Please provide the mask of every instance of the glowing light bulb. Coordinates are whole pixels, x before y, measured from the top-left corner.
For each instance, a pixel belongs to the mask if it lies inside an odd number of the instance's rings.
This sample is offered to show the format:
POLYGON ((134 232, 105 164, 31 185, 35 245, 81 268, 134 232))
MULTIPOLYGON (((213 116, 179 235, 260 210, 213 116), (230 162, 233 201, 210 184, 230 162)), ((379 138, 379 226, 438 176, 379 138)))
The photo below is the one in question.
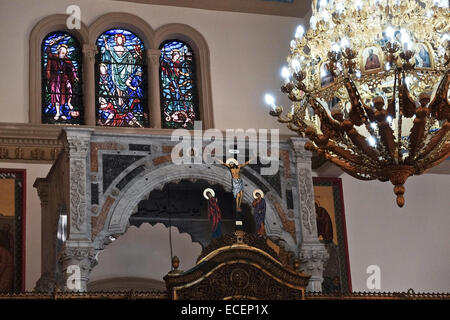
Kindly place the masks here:
POLYGON ((287 67, 283 67, 282 69, 281 67, 281 75, 284 79, 285 80, 287 81, 285 82, 289 82, 289 78, 291 75, 291 73, 290 73, 288 68, 287 67))
POLYGON ((305 31, 304 27, 301 25, 299 25, 296 30, 295 37, 295 38, 299 39, 304 35, 305 31))
POLYGON ((393 119, 391 116, 387 116, 386 119, 387 122, 392 123, 393 119))
POLYGON ((372 136, 371 136, 367 138, 369 145, 373 147, 376 145, 376 139, 372 136))
POLYGON ((394 37, 395 33, 395 29, 393 27, 389 26, 388 26, 385 31, 386 35, 390 41, 392 41, 394 37))
POLYGON ((329 15, 328 11, 324 10, 321 14, 321 19, 326 22, 329 22, 330 18, 330 13, 329 15))
POLYGON ((448 0, 440 0, 439 3, 439 7, 444 8, 449 8, 449 4, 448 0))
POLYGON ((373 122, 370 124, 370 125, 372 129, 376 129, 377 128, 377 124, 373 122))
POLYGON ((295 40, 291 40, 290 45, 291 49, 295 49, 296 45, 296 41, 295 40))
POLYGON ((328 1, 326 0, 320 0, 319 4, 320 8, 320 9, 324 8, 328 5, 328 1))
POLYGON ((401 41, 403 45, 405 50, 410 50, 412 47, 412 43, 409 35, 406 30, 402 29, 401 28, 400 34, 401 32, 401 41))
POLYGON ((313 16, 315 15, 311 16, 310 21, 310 25, 311 29, 315 30, 317 25, 317 20, 315 16, 313 16))
POLYGON ((342 14, 345 10, 345 8, 341 2, 340 2, 336 4, 336 7, 335 7, 338 14, 342 14))
POLYGON ((362 75, 360 71, 358 69, 355 73, 357 78, 361 78, 361 74, 362 75))
POLYGON ((289 82, 290 75, 290 71, 289 70, 287 67, 283 67, 281 71, 281 75, 284 79, 286 83, 289 82))
POLYGON ((290 65, 292 69, 296 72, 300 71, 301 65, 298 59, 295 58, 291 60, 290 65))
POLYGON ((426 13, 426 17, 429 18, 430 18, 434 15, 434 11, 432 10, 428 10, 426 13))
POLYGON ((362 0, 356 0, 355 3, 355 7, 358 9, 356 10, 361 10, 363 6, 362 0))
POLYGON ((348 38, 344 37, 343 37, 340 42, 340 46, 343 48, 346 48, 350 46, 350 43, 348 38))
POLYGON ((337 43, 333 43, 331 48, 333 52, 336 52, 337 53, 341 51, 340 47, 337 43))
POLYGON ((385 69, 386 71, 390 71, 391 67, 389 62, 386 62, 385 65, 385 69))
POLYGON ((450 37, 448 33, 447 33, 443 35, 441 39, 443 43, 450 41, 450 37))
POLYGON ((267 104, 273 108, 275 108, 275 99, 272 95, 268 94, 265 94, 265 100, 266 104, 267 104))

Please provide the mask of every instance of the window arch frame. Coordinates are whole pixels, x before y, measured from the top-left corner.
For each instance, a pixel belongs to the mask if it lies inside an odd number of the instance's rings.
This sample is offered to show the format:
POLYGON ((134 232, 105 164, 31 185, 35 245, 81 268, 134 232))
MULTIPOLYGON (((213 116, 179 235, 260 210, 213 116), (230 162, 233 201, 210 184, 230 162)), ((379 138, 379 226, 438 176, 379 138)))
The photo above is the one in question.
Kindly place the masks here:
MULTIPOLYGON (((29 122, 35 124, 42 124, 41 117, 42 78, 41 61, 41 45, 44 38, 51 32, 64 31, 76 37, 82 48, 82 81, 84 116, 82 126, 96 126, 96 128, 104 128, 96 125, 96 112, 95 56, 97 52, 96 40, 104 31, 115 28, 120 28, 128 30, 134 33, 143 41, 147 54, 146 60, 147 72, 147 86, 149 121, 149 128, 131 128, 119 127, 130 132, 141 132, 147 130, 156 129, 161 132, 175 130, 162 128, 161 121, 160 87, 159 80, 159 67, 160 45, 167 40, 178 39, 188 44, 193 50, 196 68, 196 84, 198 95, 199 109, 199 116, 204 130, 214 128, 214 123, 211 86, 211 73, 209 48, 205 39, 199 32, 189 25, 176 23, 166 24, 154 31, 150 25, 140 17, 127 13, 114 12, 102 15, 87 27, 81 20, 79 29, 69 30, 66 25, 68 15, 62 14, 57 14, 46 17, 37 23, 31 32, 29 43, 30 47, 29 54, 29 122)), ((44 124, 48 126, 56 126, 52 124, 44 124)))
MULTIPOLYGON (((50 33, 59 31, 68 33, 72 36, 76 38, 80 45, 82 52, 84 52, 84 48, 83 44, 87 42, 88 36, 88 29, 81 21, 80 28, 71 30, 67 28, 66 23, 68 16, 63 14, 54 14, 56 15, 49 16, 39 21, 31 31, 29 44, 30 48, 29 55, 29 122, 35 124, 42 124, 42 57, 42 44, 44 40, 50 33)), ((85 101, 85 90, 87 85, 84 81, 84 76, 82 82, 83 104, 83 124, 86 124, 87 115, 85 101)), ((84 55, 83 53, 82 62, 82 75, 84 74, 85 62, 84 55)), ((44 124, 48 125, 52 124, 44 124)))
MULTIPOLYGON (((179 42, 188 47, 188 48, 191 53, 193 58, 192 79, 194 83, 192 87, 193 93, 194 91, 194 96, 192 100, 194 107, 194 111, 196 115, 195 121, 201 120, 200 112, 198 88, 197 70, 196 61, 196 55, 194 51, 188 43, 179 39, 169 39, 161 43, 159 47, 161 53, 163 48, 166 44, 173 42, 179 42)), ((163 90, 164 88, 160 85, 162 84, 161 73, 162 67, 161 62, 161 58, 159 61, 159 89, 160 99, 163 99, 163 90)), ((161 124, 161 128, 168 129, 164 127, 164 112, 163 108, 162 101, 160 101, 160 110, 161 124)))
MULTIPOLYGON (((96 44, 97 52, 94 65, 95 69, 94 75, 95 77, 95 108, 96 126, 107 126, 105 125, 99 125, 98 122, 99 113, 98 106, 98 99, 102 96, 99 93, 99 87, 98 78, 100 74, 98 69, 101 64, 106 62, 99 60, 98 43, 99 39, 104 36, 108 32, 115 30, 120 30, 128 32, 137 38, 144 48, 143 51, 145 55, 146 55, 148 50, 140 36, 133 32, 128 29, 120 27, 116 27, 105 30, 103 33, 102 32, 96 40, 96 44)), ((149 106, 148 99, 149 93, 148 82, 147 78, 148 78, 147 56, 145 56, 144 56, 140 64, 135 64, 136 67, 140 67, 145 68, 144 72, 143 81, 144 87, 141 88, 144 89, 144 96, 143 100, 145 101, 144 106, 145 110, 143 110, 144 114, 147 112, 147 119, 142 119, 145 121, 144 126, 146 128, 150 128, 149 121, 149 106)), ((130 127, 128 126, 115 126, 118 127, 130 127)), ((116 63, 108 63, 112 65, 116 63)))

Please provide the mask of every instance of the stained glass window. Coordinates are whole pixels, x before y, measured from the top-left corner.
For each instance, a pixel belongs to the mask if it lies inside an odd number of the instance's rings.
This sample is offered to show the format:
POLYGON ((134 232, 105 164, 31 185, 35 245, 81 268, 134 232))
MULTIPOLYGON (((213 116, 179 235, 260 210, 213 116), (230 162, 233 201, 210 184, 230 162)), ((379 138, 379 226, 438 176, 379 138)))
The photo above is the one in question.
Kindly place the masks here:
POLYGON ((193 53, 192 49, 184 42, 176 40, 165 41, 161 46, 160 67, 161 113, 162 111, 162 124, 163 128, 193 128, 194 121, 199 119, 198 106, 198 102, 195 77, 195 67, 193 53))
POLYGON ((82 114, 83 110, 81 75, 81 54, 80 45, 76 38, 66 32, 59 31, 48 34, 44 39, 42 43, 42 123, 51 123, 82 124, 83 120, 82 114))
POLYGON ((97 121, 98 125, 107 126, 130 127, 146 127, 148 123, 145 56, 145 48, 141 39, 130 31, 119 29, 112 29, 103 33, 97 40, 98 52, 96 62, 96 87, 97 121))

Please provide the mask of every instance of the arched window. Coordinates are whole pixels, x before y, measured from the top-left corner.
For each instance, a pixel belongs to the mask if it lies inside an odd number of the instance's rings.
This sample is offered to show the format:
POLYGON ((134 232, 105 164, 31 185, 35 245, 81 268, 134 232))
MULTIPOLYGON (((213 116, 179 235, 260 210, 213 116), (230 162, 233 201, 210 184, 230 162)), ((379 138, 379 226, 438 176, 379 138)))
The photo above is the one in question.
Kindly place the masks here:
POLYGON ((48 34, 44 39, 42 43, 42 111, 41 115, 42 123, 52 123, 83 124, 83 110, 82 87, 81 81, 82 61, 81 48, 78 40, 67 32, 59 31, 48 34))
POLYGON ((112 29, 103 33, 97 40, 98 53, 96 60, 96 90, 97 124, 104 126, 133 127, 148 127, 148 111, 147 104, 145 54, 145 47, 141 39, 130 31, 122 29, 112 29))
POLYGON ((160 48, 161 52, 160 61, 160 90, 161 106, 162 128, 185 128, 192 129, 195 121, 200 119, 199 114, 198 97, 196 85, 195 70, 195 61, 193 56, 193 52, 189 45, 182 41, 176 40, 164 41, 160 48))

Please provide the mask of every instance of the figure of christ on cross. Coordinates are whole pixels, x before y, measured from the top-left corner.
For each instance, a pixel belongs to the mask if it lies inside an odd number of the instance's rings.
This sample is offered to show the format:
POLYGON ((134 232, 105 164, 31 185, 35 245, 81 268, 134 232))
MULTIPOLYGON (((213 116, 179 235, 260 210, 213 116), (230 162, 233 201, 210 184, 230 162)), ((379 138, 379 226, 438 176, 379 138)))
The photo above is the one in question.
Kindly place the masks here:
POLYGON ((215 158, 218 162, 226 167, 230 170, 232 178, 232 187, 233 195, 235 199, 236 203, 236 211, 239 212, 241 211, 241 206, 243 195, 243 182, 240 176, 240 172, 242 168, 249 164, 251 160, 248 161, 240 165, 237 160, 233 158, 228 159, 225 163, 219 159, 215 158))

